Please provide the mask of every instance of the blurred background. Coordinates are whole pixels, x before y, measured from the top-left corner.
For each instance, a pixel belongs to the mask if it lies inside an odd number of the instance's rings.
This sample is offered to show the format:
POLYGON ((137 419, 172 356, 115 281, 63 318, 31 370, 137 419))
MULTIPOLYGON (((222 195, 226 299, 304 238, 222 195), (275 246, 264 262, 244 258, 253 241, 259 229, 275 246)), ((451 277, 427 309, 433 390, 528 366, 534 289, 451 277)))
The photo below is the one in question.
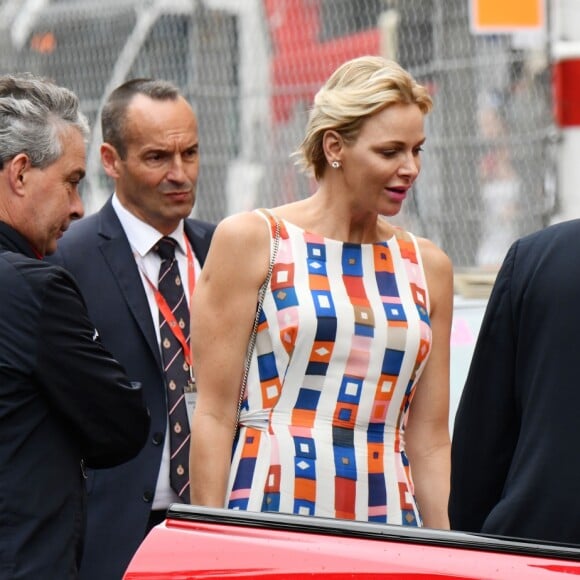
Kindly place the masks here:
POLYGON ((431 238, 451 256, 457 270, 495 270, 513 239, 559 220, 574 216, 579 179, 580 147, 576 145, 576 108, 577 45, 574 35, 580 37, 580 3, 576 0, 519 0, 515 2, 491 0, 144 0, 0 0, 0 72, 32 71, 50 77, 76 91, 94 130, 88 148, 88 175, 82 191, 88 214, 98 209, 113 190, 99 164, 99 110, 108 93, 126 79, 145 76, 170 79, 182 89, 198 113, 201 139, 201 170, 195 216, 214 222, 229 214, 261 206, 271 206, 307 196, 314 188, 313 182, 297 171, 290 156, 301 140, 309 106, 316 91, 332 71, 345 60, 364 54, 380 54, 397 60, 431 90, 436 108, 427 118, 427 136, 422 173, 398 221, 417 234, 431 238))

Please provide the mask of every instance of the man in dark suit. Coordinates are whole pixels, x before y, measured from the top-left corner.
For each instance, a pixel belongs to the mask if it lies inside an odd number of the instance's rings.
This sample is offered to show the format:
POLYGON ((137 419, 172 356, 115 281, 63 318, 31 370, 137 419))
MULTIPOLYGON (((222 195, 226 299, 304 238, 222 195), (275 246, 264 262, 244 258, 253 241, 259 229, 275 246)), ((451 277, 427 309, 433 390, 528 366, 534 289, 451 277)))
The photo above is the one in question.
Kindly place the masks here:
MULTIPOLYGON (((188 300, 208 250, 214 225, 188 218, 194 205, 199 165, 199 147, 196 115, 174 84, 159 80, 138 79, 127 82, 113 91, 103 109, 101 119, 103 138, 100 157, 106 173, 115 181, 115 192, 99 212, 75 224, 63 239, 56 258, 74 275, 86 300, 90 316, 100 332, 103 342, 134 378, 142 383, 146 401, 151 413, 151 426, 147 444, 135 459, 118 468, 89 473, 88 527, 81 572, 82 580, 119 580, 147 531, 163 520, 170 502, 189 502, 189 487, 174 489, 170 483, 170 429, 185 433, 187 450, 189 443, 189 424, 168 422, 167 382, 183 396, 186 385, 166 381, 161 352, 159 322, 165 312, 159 302, 158 279, 161 259, 156 250, 163 236, 172 237, 180 273, 177 279, 188 300)), ((177 321, 184 331, 184 341, 189 339, 189 319, 177 321)), ((188 485, 187 464, 177 466, 188 485)), ((189 363, 185 341, 182 354, 187 370, 189 363)), ((189 415, 182 397, 183 412, 189 415)))
POLYGON ((576 247, 580 236, 580 221, 571 221, 552 226, 523 238, 512 245, 497 277, 482 325, 465 387, 455 421, 452 445, 452 473, 449 509, 451 525, 454 529, 576 544, 580 543, 580 465, 575 456, 580 438, 578 414, 580 407, 580 306, 580 280, 576 247))
POLYGON ((85 173, 85 141, 89 126, 80 111, 77 97, 66 89, 32 75, 9 75, 0 77, 0 501, 0 579, 77 579, 86 517, 85 465, 92 468, 113 467, 135 456, 146 441, 150 421, 139 384, 130 382, 120 364, 104 349, 89 318, 79 288, 68 272, 41 259, 56 250, 57 241, 72 221, 84 214, 78 186, 85 173))

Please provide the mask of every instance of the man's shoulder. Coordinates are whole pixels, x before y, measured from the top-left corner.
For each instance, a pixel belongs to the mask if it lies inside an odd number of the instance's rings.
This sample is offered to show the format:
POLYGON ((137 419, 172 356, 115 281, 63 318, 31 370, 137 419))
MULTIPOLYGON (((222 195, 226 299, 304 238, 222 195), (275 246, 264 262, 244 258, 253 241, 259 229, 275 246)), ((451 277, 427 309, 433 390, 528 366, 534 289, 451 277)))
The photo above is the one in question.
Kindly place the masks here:
POLYGON ((39 272, 50 274, 55 267, 59 272, 61 269, 44 260, 30 257, 18 252, 3 249, 0 253, 0 268, 6 273, 11 270, 15 272, 19 272, 23 274, 39 272))
POLYGON ((87 237, 92 236, 97 234, 99 226, 99 213, 95 213, 90 215, 72 223, 59 243, 59 246, 73 243, 77 243, 87 237))
POLYGON ((184 221, 186 229, 195 234, 204 236, 208 235, 212 235, 216 227, 216 224, 194 218, 186 218, 184 221))
POLYGON ((67 262, 67 268, 70 260, 78 259, 86 254, 86 252, 96 251, 100 247, 100 242, 120 236, 123 231, 121 226, 112 213, 112 209, 106 205, 98 211, 79 220, 72 223, 62 238, 57 245, 57 251, 55 254, 54 262, 61 263, 64 257, 67 262))
POLYGON ((525 246, 555 242, 566 241, 572 238, 578 238, 580 235, 580 219, 574 219, 555 223, 544 228, 531 233, 525 236, 520 239, 520 245, 525 246))
POLYGON ((0 278, 10 283, 3 285, 4 289, 9 290, 12 294, 16 294, 18 289, 38 290, 44 288, 50 280, 70 281, 70 274, 60 266, 49 261, 32 258, 16 252, 2 252, 0 255, 0 278))
POLYGON ((513 277, 524 281, 529 279, 540 268, 544 273, 539 279, 547 279, 546 267, 550 269, 550 276, 557 274, 568 275, 568 267, 572 266, 577 260, 576 246, 580 237, 580 219, 574 219, 553 224, 524 236, 515 242, 511 247, 502 266, 502 272, 512 272, 513 277))

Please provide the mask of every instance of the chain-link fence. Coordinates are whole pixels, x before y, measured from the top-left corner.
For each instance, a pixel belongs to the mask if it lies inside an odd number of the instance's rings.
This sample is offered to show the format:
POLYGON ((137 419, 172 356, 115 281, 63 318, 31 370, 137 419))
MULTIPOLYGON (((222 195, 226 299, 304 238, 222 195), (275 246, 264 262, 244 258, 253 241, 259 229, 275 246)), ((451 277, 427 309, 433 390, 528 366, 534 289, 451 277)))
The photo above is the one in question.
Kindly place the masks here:
POLYGON ((49 76, 76 91, 94 128, 88 151, 88 175, 83 192, 88 211, 98 209, 112 189, 100 167, 98 119, 103 100, 114 87, 129 78, 146 75, 176 82, 193 104, 199 116, 202 162, 195 215, 214 222, 233 212, 259 206, 270 206, 307 196, 315 184, 295 170, 290 154, 301 141, 309 103, 324 80, 344 60, 363 54, 382 54, 395 58, 432 90, 436 107, 427 119, 427 142, 421 175, 399 221, 420 235, 431 238, 448 252, 457 267, 497 265, 513 238, 547 224, 556 204, 553 160, 553 136, 547 46, 541 38, 508 35, 471 35, 467 0, 131 0, 0 0, 0 72, 31 71, 49 76))

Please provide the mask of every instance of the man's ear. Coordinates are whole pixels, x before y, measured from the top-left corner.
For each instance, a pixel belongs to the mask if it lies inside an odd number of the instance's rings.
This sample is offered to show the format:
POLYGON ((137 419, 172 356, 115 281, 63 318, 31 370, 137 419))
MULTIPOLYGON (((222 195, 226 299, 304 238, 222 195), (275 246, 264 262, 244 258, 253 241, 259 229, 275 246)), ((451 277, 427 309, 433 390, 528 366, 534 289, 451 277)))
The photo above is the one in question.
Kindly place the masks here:
POLYGON ((23 196, 28 182, 29 172, 33 167, 27 154, 23 153, 20 153, 8 161, 5 162, 9 183, 12 190, 18 195, 23 196))
POLYGON ((336 131, 332 130, 328 130, 323 134, 322 143, 323 150, 328 163, 329 165, 334 161, 341 161, 341 156, 344 145, 343 137, 336 131))
POLYGON ((101 162, 103 167, 105 171, 108 176, 114 179, 118 178, 119 174, 118 167, 118 163, 120 162, 120 158, 115 148, 110 144, 105 142, 100 146, 101 162))

